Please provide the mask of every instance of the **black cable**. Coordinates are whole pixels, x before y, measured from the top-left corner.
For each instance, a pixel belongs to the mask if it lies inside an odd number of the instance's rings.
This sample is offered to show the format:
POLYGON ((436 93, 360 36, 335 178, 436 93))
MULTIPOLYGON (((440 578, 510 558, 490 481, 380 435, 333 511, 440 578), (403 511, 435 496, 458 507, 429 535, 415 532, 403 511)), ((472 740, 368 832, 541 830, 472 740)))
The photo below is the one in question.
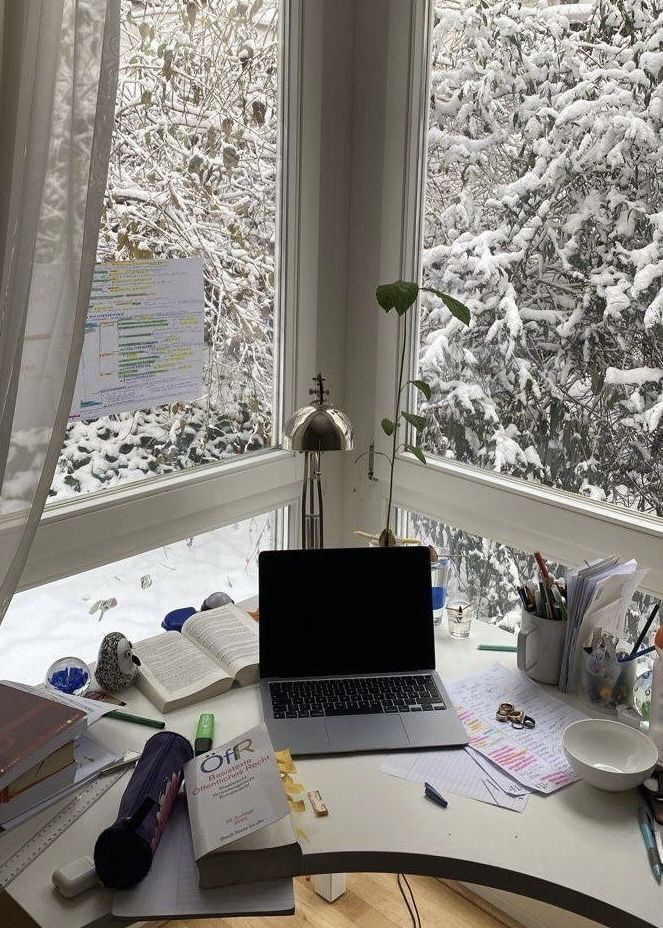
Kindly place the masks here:
POLYGON ((401 883, 401 876, 400 872, 397 876, 397 882, 399 890, 402 896, 409 913, 412 920, 413 928, 417 928, 417 924, 416 922, 414 913, 411 907, 410 902, 406 895, 403 887, 401 883))
POLYGON ((404 900, 413 924, 413 928, 422 928, 421 920, 413 891, 405 875, 399 873, 397 876, 398 887, 404 900), (411 902, 410 902, 401 883, 401 879, 402 879, 410 894, 411 902))

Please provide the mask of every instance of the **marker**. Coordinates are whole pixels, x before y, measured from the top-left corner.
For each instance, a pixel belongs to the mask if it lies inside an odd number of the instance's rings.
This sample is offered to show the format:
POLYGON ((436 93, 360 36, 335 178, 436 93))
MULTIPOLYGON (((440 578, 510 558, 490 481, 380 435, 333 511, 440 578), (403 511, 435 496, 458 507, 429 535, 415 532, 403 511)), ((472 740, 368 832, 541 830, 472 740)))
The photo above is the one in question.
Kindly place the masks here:
POLYGON ((429 783, 425 782, 425 797, 443 808, 447 808, 448 803, 440 793, 429 783))
POLYGON ((207 752, 211 749, 213 743, 214 729, 214 715, 211 713, 202 713, 199 718, 195 736, 194 749, 195 755, 197 756, 207 752))

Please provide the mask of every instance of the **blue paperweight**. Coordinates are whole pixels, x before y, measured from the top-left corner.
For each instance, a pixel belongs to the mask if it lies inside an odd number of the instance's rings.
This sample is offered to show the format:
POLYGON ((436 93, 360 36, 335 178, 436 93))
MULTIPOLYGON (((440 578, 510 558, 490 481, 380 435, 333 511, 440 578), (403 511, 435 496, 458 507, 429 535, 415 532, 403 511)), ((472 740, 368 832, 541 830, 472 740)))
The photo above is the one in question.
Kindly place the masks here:
POLYGON ((46 675, 46 682, 49 687, 64 693, 76 695, 83 695, 89 687, 91 679, 91 671, 87 664, 79 658, 73 657, 64 657, 54 662, 49 668, 46 675))

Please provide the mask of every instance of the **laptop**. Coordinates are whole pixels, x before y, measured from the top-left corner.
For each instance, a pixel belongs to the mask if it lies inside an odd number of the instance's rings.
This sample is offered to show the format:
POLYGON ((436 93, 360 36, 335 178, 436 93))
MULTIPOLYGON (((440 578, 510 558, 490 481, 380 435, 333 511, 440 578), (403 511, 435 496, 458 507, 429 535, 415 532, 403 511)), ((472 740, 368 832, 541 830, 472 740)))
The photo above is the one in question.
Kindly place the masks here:
POLYGON ((468 739, 435 668, 429 548, 422 546, 268 551, 259 554, 259 648, 260 682, 264 719, 276 750, 288 747, 296 755, 443 747, 467 744, 468 739))

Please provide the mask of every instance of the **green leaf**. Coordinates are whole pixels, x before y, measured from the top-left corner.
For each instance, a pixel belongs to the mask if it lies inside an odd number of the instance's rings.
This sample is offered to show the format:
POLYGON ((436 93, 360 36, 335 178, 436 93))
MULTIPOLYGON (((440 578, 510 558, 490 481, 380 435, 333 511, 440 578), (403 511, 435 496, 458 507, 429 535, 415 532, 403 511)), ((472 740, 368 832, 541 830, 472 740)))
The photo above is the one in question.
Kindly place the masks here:
POLYGON ((376 292, 376 297, 379 305, 387 312, 394 308, 400 317, 415 303, 419 292, 419 288, 418 283, 398 280, 388 284, 384 284, 377 287, 376 292))
POLYGON ((427 463, 426 458, 423 451, 421 447, 418 446, 406 445, 406 450, 412 453, 422 464, 426 465, 427 463))
POLYGON ((388 436, 393 435, 395 427, 395 423, 391 420, 386 417, 382 419, 381 424, 383 432, 388 436))
POLYGON ((424 416, 418 415, 412 413, 406 412, 402 413, 404 419, 412 425, 416 430, 421 431, 425 428, 426 424, 426 420, 424 416))
POLYGON ((430 401, 431 397, 431 388, 425 381, 421 380, 411 380, 407 382, 413 385, 423 394, 427 401, 430 401))
POLYGON ((449 295, 442 292, 434 288, 428 287, 421 287, 421 290, 432 293, 442 300, 454 317, 458 319, 466 325, 468 325, 471 317, 469 309, 462 303, 449 295))

